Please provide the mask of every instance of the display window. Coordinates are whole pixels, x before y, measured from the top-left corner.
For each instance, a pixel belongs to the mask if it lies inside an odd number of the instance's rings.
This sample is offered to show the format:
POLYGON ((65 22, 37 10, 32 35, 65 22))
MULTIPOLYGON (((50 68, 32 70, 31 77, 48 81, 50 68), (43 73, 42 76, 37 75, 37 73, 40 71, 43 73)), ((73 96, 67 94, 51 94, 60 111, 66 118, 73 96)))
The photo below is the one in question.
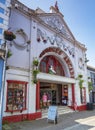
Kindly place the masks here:
POLYGON ((57 58, 56 60, 56 57, 49 55, 51 56, 47 56, 43 58, 40 64, 40 71, 45 73, 49 73, 58 75, 63 76, 65 75, 64 70, 61 64, 58 60, 57 58))
POLYGON ((6 111, 12 111, 10 112, 17 111, 22 111, 26 109, 26 100, 27 86, 27 82, 13 81, 9 81, 8 79, 7 84, 7 100, 6 107, 6 111))
POLYGON ((68 86, 66 85, 65 84, 62 88, 62 103, 63 105, 67 105, 68 101, 68 86))

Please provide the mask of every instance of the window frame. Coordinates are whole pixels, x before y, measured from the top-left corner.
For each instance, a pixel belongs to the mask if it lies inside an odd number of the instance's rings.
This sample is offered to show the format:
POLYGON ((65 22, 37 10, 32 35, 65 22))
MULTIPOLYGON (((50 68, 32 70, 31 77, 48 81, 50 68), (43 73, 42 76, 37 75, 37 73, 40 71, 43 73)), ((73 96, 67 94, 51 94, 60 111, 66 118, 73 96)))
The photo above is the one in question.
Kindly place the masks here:
POLYGON ((5 0, 1 0, 0 3, 5 4, 7 2, 5 0))
POLYGON ((4 19, 0 17, 0 23, 3 23, 4 19))
MULTIPOLYGON (((24 110, 26 110, 26 106, 27 95, 27 86, 28 82, 22 81, 11 80, 7 80, 7 87, 6 100, 6 112, 11 112, 11 113, 20 111, 21 112, 24 110), (25 89, 24 94, 25 95, 21 97, 16 95, 15 96, 13 95, 12 96, 11 98, 15 97, 15 99, 19 97, 20 98, 25 99, 25 104, 24 102, 25 106, 25 107, 24 107, 21 109, 13 110, 13 106, 17 104, 15 103, 14 105, 13 100, 12 98, 12 110, 8 110, 8 85, 10 84, 14 84, 12 85, 17 84, 19 84, 17 85, 21 84, 25 86, 21 87, 25 89)), ((15 87, 11 88, 14 90, 15 89, 15 87)), ((14 91, 13 91, 12 95, 13 93, 14 95, 14 91)), ((19 87, 18 86, 18 88, 19 88, 19 87)), ((19 105, 20 105, 20 104, 19 103, 19 105)))
POLYGON ((49 66, 52 65, 53 65, 55 71, 57 72, 56 75, 63 76, 65 76, 64 70, 61 64, 55 56, 49 55, 50 56, 45 56, 41 61, 39 67, 39 68, 41 72, 45 73, 49 73, 49 66), (44 68, 42 64, 46 64, 45 65, 46 68, 44 68), (58 70, 57 66, 58 67, 59 65, 59 69, 60 71, 58 73, 58 70), (52 62, 52 64, 49 63, 52 62), (44 71, 45 72, 43 72, 43 71, 44 71), (56 70, 56 69, 57 69, 57 70, 56 70))

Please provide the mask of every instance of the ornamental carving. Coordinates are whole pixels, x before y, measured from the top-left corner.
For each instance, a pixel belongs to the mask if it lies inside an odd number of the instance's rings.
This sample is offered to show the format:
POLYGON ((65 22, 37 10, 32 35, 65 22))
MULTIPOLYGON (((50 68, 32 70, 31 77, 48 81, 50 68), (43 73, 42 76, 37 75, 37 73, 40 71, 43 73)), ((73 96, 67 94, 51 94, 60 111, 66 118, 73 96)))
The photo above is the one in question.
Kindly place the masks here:
POLYGON ((46 24, 47 24, 54 29, 59 32, 66 36, 67 38, 71 38, 72 39, 71 35, 69 33, 66 28, 63 24, 63 22, 61 22, 59 18, 55 17, 48 17, 50 18, 45 18, 43 19, 46 24))
POLYGON ((16 48, 19 49, 23 49, 27 48, 27 51, 29 51, 29 45, 31 42, 28 38, 27 34, 25 33, 23 29, 17 29, 19 30, 15 30, 14 33, 16 37, 13 41, 14 42, 10 42, 10 46, 15 45, 16 48))

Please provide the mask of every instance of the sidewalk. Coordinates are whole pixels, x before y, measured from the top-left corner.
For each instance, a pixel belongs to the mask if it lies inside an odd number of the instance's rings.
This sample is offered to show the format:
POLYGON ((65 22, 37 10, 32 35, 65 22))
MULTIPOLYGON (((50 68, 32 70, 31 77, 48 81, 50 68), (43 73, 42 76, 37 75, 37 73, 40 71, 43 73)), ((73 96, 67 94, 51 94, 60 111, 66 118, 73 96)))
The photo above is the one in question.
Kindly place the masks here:
POLYGON ((86 118, 91 116, 95 116, 95 110, 92 111, 89 111, 75 112, 67 114, 61 115, 60 115, 58 119, 58 123, 56 124, 54 124, 54 123, 50 121, 51 122, 47 122, 47 119, 46 118, 37 120, 29 121, 25 121, 17 123, 12 123, 8 125, 10 126, 12 130, 63 130, 68 127, 79 124, 74 120, 79 119, 81 119, 86 118))

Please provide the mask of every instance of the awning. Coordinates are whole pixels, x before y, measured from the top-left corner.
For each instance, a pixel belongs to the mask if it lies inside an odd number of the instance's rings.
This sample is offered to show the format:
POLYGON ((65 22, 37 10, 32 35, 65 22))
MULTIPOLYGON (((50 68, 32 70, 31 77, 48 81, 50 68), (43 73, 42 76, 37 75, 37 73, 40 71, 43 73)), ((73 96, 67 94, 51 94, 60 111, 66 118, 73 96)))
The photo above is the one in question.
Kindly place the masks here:
POLYGON ((73 78, 65 77, 51 74, 44 73, 40 73, 37 75, 37 79, 40 81, 45 82, 56 83, 61 84, 59 83, 63 84, 61 83, 66 83, 70 84, 75 83, 75 79, 73 78))

